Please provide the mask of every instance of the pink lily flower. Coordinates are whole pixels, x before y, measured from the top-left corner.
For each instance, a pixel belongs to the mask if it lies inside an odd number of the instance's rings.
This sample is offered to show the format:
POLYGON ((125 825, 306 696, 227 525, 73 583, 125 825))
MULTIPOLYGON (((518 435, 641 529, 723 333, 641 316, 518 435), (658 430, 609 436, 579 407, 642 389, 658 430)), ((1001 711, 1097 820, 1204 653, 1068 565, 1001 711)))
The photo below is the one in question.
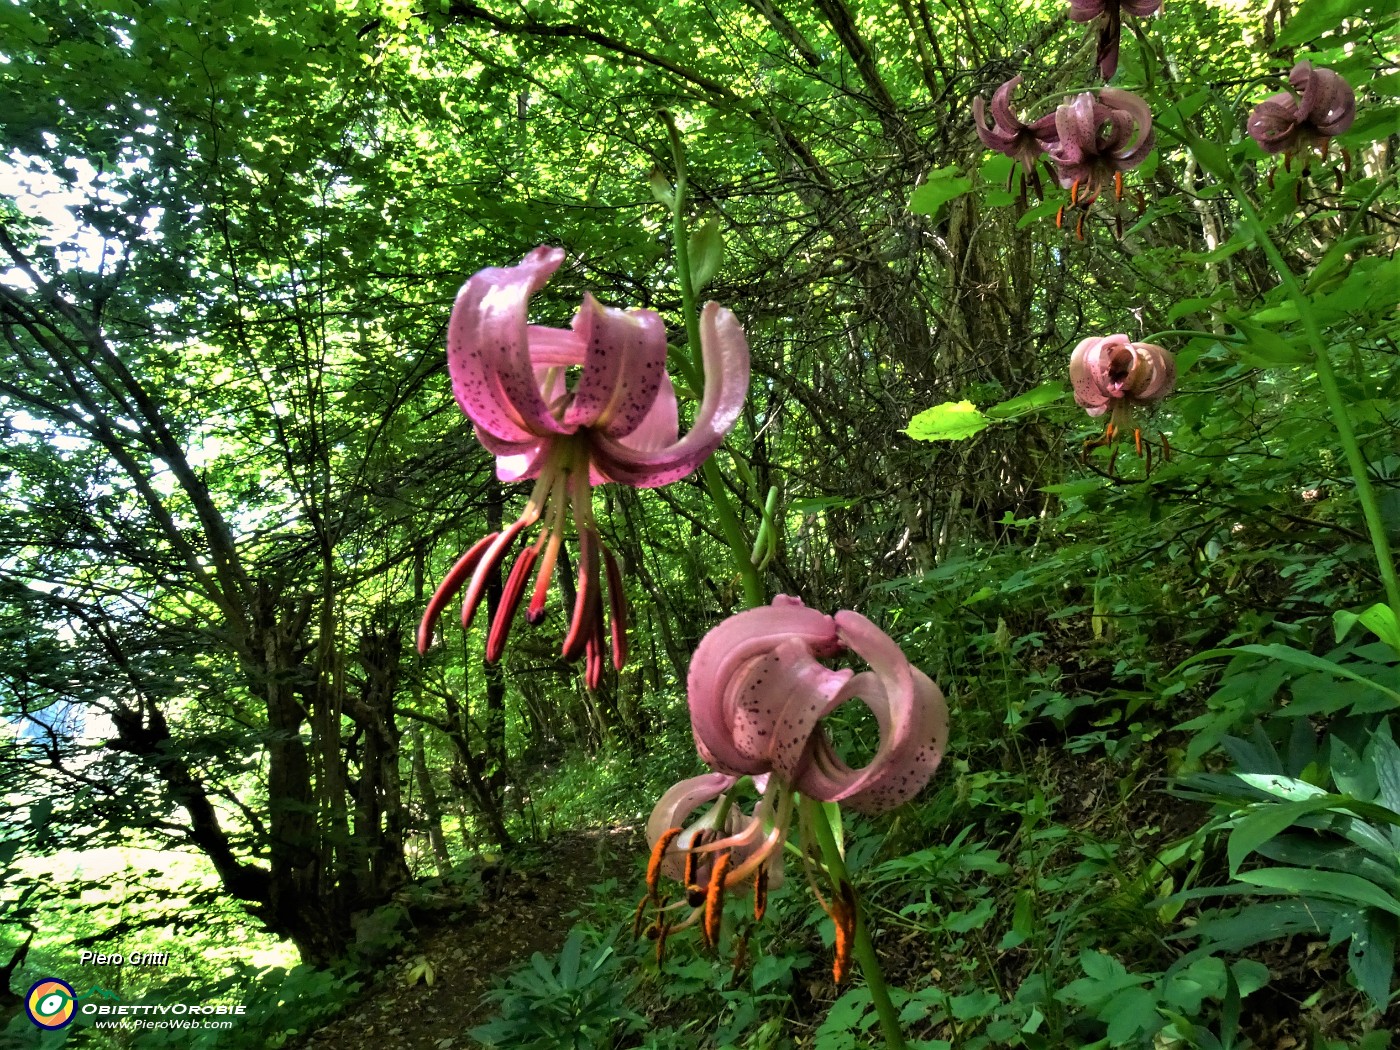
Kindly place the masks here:
MULTIPOLYGON (((1100 90, 1097 98, 1087 91, 1067 100, 1055 112, 1059 140, 1046 151, 1055 165, 1060 185, 1071 190, 1071 204, 1086 209, 1096 200, 1109 180, 1113 180, 1115 200, 1121 200, 1123 192, 1123 173, 1140 165, 1150 153, 1155 143, 1150 110, 1143 100, 1131 92, 1107 87, 1100 90)), ((1081 237, 1083 220, 1081 215, 1078 230, 1081 237)), ((1056 225, 1064 219, 1062 208, 1056 225)))
POLYGON ((986 119, 986 105, 980 97, 973 99, 974 121, 979 138, 988 148, 996 150, 1020 163, 1024 181, 1029 181, 1040 194, 1040 186, 1036 166, 1042 153, 1058 140, 1055 115, 1047 114, 1027 124, 1019 119, 1011 107, 1011 97, 1024 78, 1018 75, 1004 83, 993 93, 991 105, 995 126, 988 126, 986 119))
POLYGON ((452 568, 430 600, 418 632, 419 652, 427 650, 438 613, 465 586, 462 623, 468 627, 485 593, 486 582, 519 536, 543 517, 546 523, 536 541, 518 554, 504 586, 500 613, 488 630, 486 660, 499 660, 523 594, 533 574, 534 587, 525 618, 533 625, 543 621, 550 583, 570 518, 579 536, 577 595, 562 654, 567 660, 586 659, 586 680, 593 689, 601 679, 604 639, 602 575, 606 571, 613 664, 620 671, 626 660, 626 607, 619 564, 601 540, 592 513, 591 488, 611 481, 644 489, 668 484, 688 475, 716 450, 739 417, 749 380, 749 355, 744 333, 733 314, 712 301, 699 317, 705 389, 691 429, 680 438, 675 392, 665 368, 667 347, 663 321, 653 310, 605 308, 587 293, 569 330, 530 325, 527 316, 529 301, 565 260, 564 249, 540 246, 513 267, 483 269, 468 280, 457 296, 448 331, 448 363, 456 400, 475 425, 477 438, 497 459, 497 476, 504 481, 536 479, 524 512, 512 525, 477 542, 452 568), (574 368, 581 369, 571 388, 566 380, 574 368))
MULTIPOLYGON (((1159 345, 1130 342, 1125 334, 1083 339, 1072 353, 1069 369, 1075 400, 1093 417, 1110 414, 1104 437, 1086 446, 1110 444, 1119 433, 1131 429, 1139 456, 1143 451, 1141 431, 1135 424, 1135 409, 1160 401, 1172 391, 1176 380, 1176 367, 1172 355, 1159 345)), ((1164 455, 1169 458, 1171 448, 1162 437, 1164 455)))
POLYGON ((1312 67, 1308 61, 1299 61, 1291 71, 1288 79, 1299 97, 1285 92, 1275 94, 1257 105, 1246 124, 1248 132, 1266 153, 1285 153, 1286 165, 1298 150, 1316 147, 1325 159, 1331 138, 1348 130, 1355 120, 1356 106, 1354 92, 1343 78, 1330 70, 1312 67))
POLYGON ((1140 17, 1150 16, 1161 10, 1162 0, 1070 0, 1069 18, 1077 22, 1088 22, 1103 15, 1104 22, 1100 32, 1096 60, 1101 74, 1105 80, 1112 78, 1118 63, 1121 34, 1121 17, 1124 12, 1140 17))
MULTIPOLYGON (((709 924, 713 900, 752 877, 766 880, 779 868, 797 794, 807 802, 845 802, 861 812, 878 813, 907 801, 923 789, 940 762, 947 740, 948 712, 938 685, 911 665, 895 642, 866 618, 848 610, 829 616, 808 608, 795 598, 780 595, 770 606, 741 611, 713 628, 696 647, 688 678, 688 699, 698 752, 714 772, 677 785, 662 798, 647 825, 653 850, 646 897, 638 911, 639 922, 646 902, 659 903, 656 881, 662 873, 673 874, 697 854, 717 854, 703 903, 687 878, 687 902, 695 911, 678 929, 704 914, 709 924), (862 768, 853 768, 840 758, 820 722, 846 702, 859 698, 874 714, 880 735, 876 755, 862 768), (731 792, 741 777, 753 777, 762 796, 751 817, 735 824, 731 792), (850 651, 866 661, 869 671, 831 670, 820 661, 850 651), (683 827, 686 816, 712 799, 719 803, 700 821, 683 827)), ((826 909, 848 935, 855 920, 855 906, 845 886, 826 909)))

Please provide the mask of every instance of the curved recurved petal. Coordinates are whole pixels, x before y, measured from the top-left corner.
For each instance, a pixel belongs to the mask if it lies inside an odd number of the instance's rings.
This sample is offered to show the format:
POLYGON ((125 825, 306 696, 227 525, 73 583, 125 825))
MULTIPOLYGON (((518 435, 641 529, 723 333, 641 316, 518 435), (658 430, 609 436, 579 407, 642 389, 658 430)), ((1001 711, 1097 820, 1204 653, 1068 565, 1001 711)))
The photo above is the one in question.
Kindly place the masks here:
MULTIPOLYGON (((680 781, 666 791, 653 809, 646 824, 647 846, 653 846, 669 828, 685 826, 690 814, 702 806, 715 800, 736 783, 738 778, 714 773, 710 773, 680 781)), ((689 827, 676 839, 675 848, 662 860, 662 872, 672 879, 681 880, 684 864, 682 850, 692 844, 697 832, 709 829, 717 821, 713 818, 708 818, 689 827)), ((734 823, 732 809, 729 820, 725 822, 728 830, 734 823)))
POLYGON ((1133 395, 1137 399, 1143 401, 1157 400, 1167 395, 1174 389, 1176 378, 1176 369, 1173 356, 1162 347, 1154 344, 1136 343, 1133 347, 1150 366, 1147 377, 1133 395))
POLYGON ((704 393, 693 425, 686 436, 660 450, 639 450, 625 440, 618 440, 606 434, 596 434, 593 447, 596 466, 603 476, 635 487, 648 488, 669 484, 691 473, 718 448, 739 417, 748 388, 750 371, 749 352, 744 333, 733 313, 712 302, 705 305, 700 318, 700 337, 705 376, 704 393))
POLYGON ((1112 148, 1115 158, 1124 170, 1134 167, 1147 157, 1155 142, 1151 113, 1147 103, 1134 93, 1124 90, 1104 87, 1100 92, 1100 99, 1112 112, 1112 120, 1117 132, 1115 137, 1121 136, 1112 148), (1130 135, 1129 128, 1136 141, 1131 148, 1123 149, 1130 135))
POLYGON ((768 735, 760 739, 769 746, 766 757, 772 770, 785 782, 801 790, 799 775, 805 765, 811 739, 820 720, 841 704, 848 683, 855 677, 851 670, 832 671, 818 662, 804 643, 795 638, 782 643, 775 651, 763 687, 768 735))
POLYGON ((1088 22, 1103 14, 1107 3, 1117 2, 1114 0, 1070 0, 1070 9, 1069 16, 1071 20, 1078 22, 1088 22))
POLYGON ((1069 368, 1072 387, 1076 402, 1093 416, 1103 415, 1107 410, 1109 400, 1100 377, 1101 367, 1098 362, 1098 349, 1104 339, 1092 337, 1081 340, 1072 353, 1069 368))
MULTIPOLYGON (((912 692, 908 731, 903 735, 901 746, 874 760, 863 770, 852 770, 835 753, 824 736, 816 740, 811 768, 803 780, 813 797, 827 797, 816 794, 817 790, 828 792, 833 800, 840 800, 861 812, 876 813, 890 809, 911 799, 923 789, 939 765, 946 746, 948 727, 947 703, 937 685, 917 668, 912 668, 912 692)), ((869 704, 874 698, 861 695, 869 704)))
POLYGON ((1247 123, 1247 132, 1266 153, 1275 153, 1295 150, 1298 144, 1298 126, 1299 116, 1296 101, 1287 93, 1278 93, 1259 103, 1252 112, 1247 123))
POLYGON ((1121 7, 1123 12, 1140 17, 1150 16, 1160 12, 1162 5, 1162 0, 1123 0, 1121 7))
MULTIPOLYGON (((1322 135, 1329 137, 1343 133, 1353 124, 1355 115, 1355 96, 1349 84, 1340 76, 1329 69, 1310 69, 1305 78, 1299 109, 1300 119, 1306 119, 1322 135)), ((1306 66, 1307 62, 1300 62, 1292 73, 1297 74, 1299 67, 1306 66)), ((1296 87, 1299 81, 1290 73, 1290 80, 1296 87)))
POLYGON ((649 309, 625 310, 601 306, 591 294, 585 294, 584 301, 573 322, 573 331, 586 348, 583 371, 563 420, 567 427, 595 427, 617 439, 631 433, 643 422, 657 395, 661 379, 665 374, 666 342, 664 325, 659 315, 649 309))
POLYGON ((767 764, 753 761, 735 746, 725 692, 746 665, 773 651, 787 639, 798 638, 815 654, 828 655, 839 649, 833 619, 786 596, 778 596, 772 605, 746 610, 727 618, 705 635, 694 652, 688 674, 687 691, 694 738, 702 758, 717 771, 737 774, 768 772, 767 764))
POLYGON ((563 263, 564 250, 541 245, 514 267, 483 269, 469 279, 458 294, 450 320, 448 334, 448 363, 457 402, 478 427, 501 441, 520 442, 563 431, 549 412, 537 385, 530 358, 527 314, 529 299, 563 263))
POLYGON ((1061 150, 1073 150, 1065 155, 1072 161, 1086 154, 1092 154, 1096 148, 1100 116, 1096 112, 1096 104, 1092 93, 1084 92, 1069 99, 1056 109, 1056 126, 1061 150))
POLYGON ((986 106, 983 98, 975 97, 972 103, 975 130, 983 143, 989 148, 1003 152, 1013 147, 1018 136, 1008 131, 999 121, 996 127, 989 126, 986 119, 986 106))

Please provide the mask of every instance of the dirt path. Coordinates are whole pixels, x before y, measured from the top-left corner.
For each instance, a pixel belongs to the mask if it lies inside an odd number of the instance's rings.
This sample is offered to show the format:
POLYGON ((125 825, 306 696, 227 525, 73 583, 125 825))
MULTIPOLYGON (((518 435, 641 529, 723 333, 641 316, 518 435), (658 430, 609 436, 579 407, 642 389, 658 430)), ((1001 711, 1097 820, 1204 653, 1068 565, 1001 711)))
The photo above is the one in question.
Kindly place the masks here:
POLYGON ((626 881, 634 870, 633 859, 643 847, 639 830, 627 829, 566 833, 545 846, 546 864, 529 871, 506 873, 496 891, 483 901, 478 919, 430 930, 420 922, 425 938, 406 953, 406 961, 390 967, 344 1016, 313 1033, 299 1045, 307 1050, 456 1050, 479 1045, 467 1034, 472 1027, 489 1019, 493 1005, 482 1000, 497 979, 526 962, 536 950, 550 955, 559 949, 573 921, 565 916, 579 907, 590 886, 611 876, 626 881), (433 971, 433 984, 407 978, 414 958, 424 957, 433 971))

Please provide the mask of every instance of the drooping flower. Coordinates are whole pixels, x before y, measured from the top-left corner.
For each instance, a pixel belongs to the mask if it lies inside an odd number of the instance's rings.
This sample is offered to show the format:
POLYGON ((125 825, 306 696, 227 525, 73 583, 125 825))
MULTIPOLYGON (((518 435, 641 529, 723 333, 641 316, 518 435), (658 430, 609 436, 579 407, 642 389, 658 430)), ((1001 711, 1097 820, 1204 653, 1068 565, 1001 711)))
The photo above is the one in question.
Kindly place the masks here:
MULTIPOLYGON (((1095 201, 1111 178, 1116 200, 1122 197, 1123 173, 1140 165, 1152 150, 1155 140, 1150 110, 1143 100, 1131 92, 1107 87, 1100 90, 1097 98, 1087 91, 1067 100, 1055 112, 1058 140, 1046 153, 1055 164, 1060 185, 1071 190, 1071 204, 1086 209, 1095 201)), ((1081 236, 1083 216, 1078 228, 1081 236)), ((1057 223, 1064 219, 1062 210, 1057 223)))
MULTIPOLYGON (((639 920, 648 902, 659 906, 653 930, 659 935, 708 918, 724 894, 780 872, 781 854, 796 803, 804 821, 811 820, 813 803, 842 801, 868 814, 887 810, 915 796, 926 784, 941 760, 948 729, 947 709, 938 686, 910 663, 896 644, 865 617, 847 610, 828 617, 793 598, 779 595, 770 606, 739 612, 709 631, 695 651, 688 678, 688 698, 697 750, 714 772, 676 785, 657 805, 647 826, 653 850, 647 897, 639 908, 639 920), (860 699, 874 715, 880 736, 876 752, 866 765, 854 769, 839 756, 821 721, 850 700, 860 699), (682 866, 687 899, 662 907, 655 881, 664 873, 674 875, 682 866), (748 819, 735 817, 736 785, 751 776, 761 798, 748 819), (822 661, 849 651, 865 660, 870 670, 829 669, 822 661), (695 855, 716 857, 705 884, 688 877, 695 855), (689 906, 690 917, 676 924, 667 923, 667 911, 689 906), (716 804, 700 819, 686 826, 686 817, 711 800, 716 804)), ((856 920, 855 897, 848 885, 833 885, 829 911, 849 946, 856 920)))
POLYGON ((993 94, 991 105, 994 126, 988 126, 986 119, 986 106, 982 98, 973 98, 974 121, 979 138, 988 147, 1004 154, 1020 164, 1024 179, 1030 182, 1039 194, 1040 186, 1037 165, 1041 154, 1058 139, 1055 114, 1047 114, 1027 124, 1019 119, 1011 107, 1011 97, 1023 79, 1019 74, 1002 84, 993 94))
POLYGON ((1121 31, 1121 17, 1124 12, 1141 17, 1153 15, 1161 9, 1161 0, 1070 0, 1070 19, 1077 22, 1089 22, 1102 16, 1104 20, 1100 30, 1096 59, 1101 74, 1105 80, 1112 78, 1118 65, 1121 31))
POLYGON ((1331 138, 1348 130, 1355 119, 1355 97, 1352 88, 1341 76, 1327 69, 1313 68, 1308 61, 1300 61, 1290 71, 1289 80, 1298 96, 1285 92, 1275 94, 1257 105, 1247 123, 1248 132, 1266 153, 1284 153, 1287 163, 1297 151, 1315 147, 1325 159, 1331 138))
POLYGON ((484 595, 487 582, 519 536, 543 517, 546 523, 536 541, 518 554, 505 583, 499 614, 488 630, 487 660, 499 659, 526 586, 535 580, 526 620, 536 625, 545 617, 547 594, 570 519, 578 535, 578 575, 570 627, 563 644, 564 659, 586 658, 586 679, 595 688, 601 676, 605 626, 601 576, 606 572, 613 662, 619 670, 626 660, 626 606, 618 562, 602 541, 592 514, 591 487, 613 481, 642 489, 669 484, 694 471, 721 443, 738 418, 749 382, 749 353, 743 330, 731 312, 709 302, 699 317, 705 388, 692 427, 680 438, 675 392, 665 368, 667 345, 662 319, 652 310, 604 308, 588 293, 568 330, 528 324, 529 301, 563 263, 564 250, 541 245, 513 267, 483 269, 467 281, 457 296, 448 331, 448 363, 456 400, 475 425, 477 439, 497 458, 497 476, 504 481, 536 479, 526 510, 512 525, 477 542, 452 568, 431 599, 419 629, 419 650, 427 649, 437 616, 458 591, 466 587, 462 620, 467 627, 484 595))
MULTIPOLYGON (((1085 447, 1112 443, 1119 434, 1132 430, 1137 451, 1141 456, 1143 449, 1141 430, 1135 424, 1135 410, 1160 400, 1170 393, 1175 386, 1176 368, 1172 355, 1156 344, 1130 342, 1125 334, 1083 339, 1072 352, 1069 369, 1075 400, 1092 416, 1110 415, 1103 438, 1085 447)), ((1170 448, 1163 436, 1163 452, 1169 458, 1170 448)))

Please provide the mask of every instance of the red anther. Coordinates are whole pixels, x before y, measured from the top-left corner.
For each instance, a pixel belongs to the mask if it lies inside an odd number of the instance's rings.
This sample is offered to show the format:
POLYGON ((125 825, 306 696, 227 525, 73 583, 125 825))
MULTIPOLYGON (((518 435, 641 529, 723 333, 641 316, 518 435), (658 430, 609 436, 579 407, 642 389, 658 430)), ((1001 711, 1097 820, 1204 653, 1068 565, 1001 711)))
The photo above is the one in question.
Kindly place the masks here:
POLYGON ((1352 157, 1349 151, 1345 146, 1339 147, 1343 160, 1343 170, 1346 174, 1350 174, 1352 166, 1352 157))
POLYGON ((519 534, 530 522, 523 518, 513 523, 499 534, 488 549, 484 553, 472 577, 463 602, 462 625, 464 630, 469 628, 475 613, 485 595, 485 591, 489 577, 499 566, 510 546, 519 534))
POLYGON ((1134 428, 1133 434, 1135 447, 1137 453, 1140 458, 1143 454, 1143 448, 1142 437, 1140 428, 1134 428))
POLYGON ((1056 214, 1056 218, 1055 222, 1057 229, 1062 228, 1065 208, 1061 205, 1056 214))
POLYGON ((1115 215, 1115 235, 1118 240, 1121 240, 1123 236, 1123 220, 1121 215, 1115 215))
POLYGON ((1115 189, 1115 200, 1121 201, 1123 196, 1123 187, 1124 183, 1122 171, 1117 171, 1114 173, 1115 189))
POLYGON ((1108 442, 1112 441, 1116 432, 1116 427, 1113 421, 1111 420, 1107 423, 1104 436, 1108 442))
POLYGON ((667 830, 659 837, 654 845, 649 859, 646 876, 647 898, 655 904, 660 905, 659 884, 662 864, 666 853, 684 829, 678 826, 667 830))
POLYGON ((579 561, 574 608, 569 630, 563 643, 562 656, 564 660, 572 662, 583 656, 593 629, 591 620, 598 596, 596 592, 600 583, 598 571, 598 538, 591 529, 583 529, 579 535, 579 561))
POLYGON ((1171 457, 1171 450, 1168 438, 1165 434, 1160 435, 1162 446, 1162 456, 1165 461, 1170 461, 1171 457))
POLYGON ((649 902, 649 896, 644 896, 638 903, 635 912, 632 927, 632 936, 634 941, 638 939, 641 933, 642 925, 646 906, 649 902))
POLYGON ((620 567, 611 551, 605 547, 603 551, 606 574, 610 612, 610 628, 613 664, 616 670, 621 671, 626 662, 628 651, 627 628, 628 606, 620 567))
POLYGON ((1291 167, 1292 153, 1285 153, 1284 158, 1284 165, 1285 171, 1291 173, 1291 167))
POLYGON ((1080 214, 1076 227, 1076 238, 1081 241, 1084 239, 1084 222, 1088 212, 1084 212, 1080 214))
MULTIPOLYGON (((686 850, 684 866, 683 883, 687 888, 687 893, 693 888, 697 888, 700 859, 701 855, 693 849, 686 850)), ((699 835, 693 845, 699 845, 699 835)), ((699 906, 698 903, 691 906, 699 906)))
POLYGON ((464 585, 471 575, 487 549, 500 534, 491 533, 478 541, 457 561, 431 597, 420 623, 417 638, 417 647, 420 654, 426 652, 431 642, 432 633, 436 619, 446 605, 464 585))
POLYGON ((692 908, 698 908, 703 906, 706 896, 706 888, 697 884, 692 883, 686 886, 686 903, 692 908))
POLYGON ((766 861, 756 869, 755 876, 754 920, 761 922, 766 912, 769 878, 768 865, 766 861))
POLYGON ((702 926, 702 935, 705 942, 710 948, 716 948, 720 937, 723 909, 724 885, 731 859, 731 851, 725 850, 715 859, 707 889, 702 926))
POLYGON ((538 555, 538 548, 532 546, 526 548, 519 554, 504 586, 497 617, 489 628, 485 654, 486 663, 495 663, 501 658, 525 587, 538 555))
POLYGON ((585 686, 590 691, 596 691, 601 683, 603 662, 600 647, 595 638, 590 638, 585 647, 585 686))
POLYGON ((1119 451, 1119 447, 1115 444, 1112 451, 1108 468, 1108 474, 1112 475, 1114 472, 1116 460, 1119 451))
POLYGON ((1275 179, 1276 165, 1270 167, 1267 177, 1267 184, 1272 191, 1275 187, 1275 179))
POLYGON ((1152 469, 1152 461, 1153 455, 1150 443, 1146 445, 1145 452, 1145 474, 1150 476, 1152 469))

